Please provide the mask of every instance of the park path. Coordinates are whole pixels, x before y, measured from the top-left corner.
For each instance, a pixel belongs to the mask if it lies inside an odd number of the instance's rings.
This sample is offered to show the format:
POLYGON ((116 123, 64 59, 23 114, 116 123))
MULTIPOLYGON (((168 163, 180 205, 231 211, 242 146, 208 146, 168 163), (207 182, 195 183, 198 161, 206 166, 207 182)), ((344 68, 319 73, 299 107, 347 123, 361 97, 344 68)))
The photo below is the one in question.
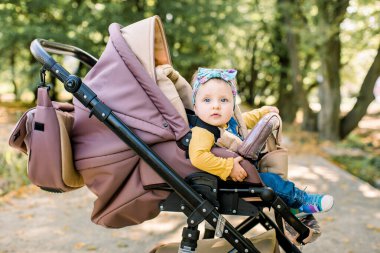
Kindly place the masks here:
MULTIPOLYGON (((65 194, 53 194, 44 192, 32 187, 29 187, 12 195, 2 199, 0 203, 0 253, 18 252, 22 253, 35 252, 45 253, 88 252, 147 252, 155 245, 161 242, 179 241, 182 228, 185 220, 182 214, 162 213, 156 218, 139 225, 116 230, 104 228, 94 224, 90 220, 94 197, 86 188, 65 194)), ((308 155, 291 155, 290 160, 290 177, 300 187, 306 187, 309 192, 328 192, 335 197, 335 205, 332 211, 317 216, 322 228, 323 235, 314 243, 304 246, 303 251, 307 253, 322 252, 356 253, 363 252, 380 252, 380 191, 372 187, 368 184, 347 173, 320 156, 310 154, 308 155)), ((240 220, 235 217, 231 220, 236 223, 240 220)))

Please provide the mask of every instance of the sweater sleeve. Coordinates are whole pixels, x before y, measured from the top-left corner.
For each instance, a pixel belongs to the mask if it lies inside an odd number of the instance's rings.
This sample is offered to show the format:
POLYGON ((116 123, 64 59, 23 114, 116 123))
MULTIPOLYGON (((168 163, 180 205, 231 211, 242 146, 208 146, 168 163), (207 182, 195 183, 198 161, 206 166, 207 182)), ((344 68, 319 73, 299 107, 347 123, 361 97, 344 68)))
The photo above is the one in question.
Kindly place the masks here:
POLYGON ((265 114, 269 113, 269 111, 268 109, 258 108, 260 109, 255 109, 248 112, 243 113, 242 116, 245 123, 247 127, 248 128, 250 129, 254 127, 258 122, 265 114))
POLYGON ((214 135, 210 132, 205 129, 198 127, 194 127, 192 130, 192 137, 189 146, 189 157, 192 164, 194 166, 201 170, 202 170, 219 177, 225 181, 230 174, 233 167, 233 158, 224 158, 218 157, 211 153, 211 149, 214 144, 214 135))

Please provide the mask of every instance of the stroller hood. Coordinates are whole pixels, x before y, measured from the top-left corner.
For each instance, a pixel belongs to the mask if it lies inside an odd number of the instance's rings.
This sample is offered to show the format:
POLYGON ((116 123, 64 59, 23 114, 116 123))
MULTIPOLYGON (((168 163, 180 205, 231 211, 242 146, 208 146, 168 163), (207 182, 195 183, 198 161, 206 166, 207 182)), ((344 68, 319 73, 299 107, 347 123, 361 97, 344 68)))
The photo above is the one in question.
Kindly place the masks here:
MULTIPOLYGON (((165 160, 172 166, 177 159, 176 164, 182 165, 180 175, 184 177, 195 170, 185 158, 184 152, 177 147, 176 142, 190 130, 188 126, 180 115, 156 84, 152 64, 158 60, 170 64, 170 60, 160 21, 156 16, 147 20, 136 23, 137 28, 132 25, 124 30, 124 36, 120 24, 111 24, 109 28, 110 38, 103 53, 96 64, 88 73, 84 81, 113 112, 143 141, 157 152, 163 154, 165 160), (155 42, 154 32, 158 32, 162 45, 157 47, 165 49, 156 55, 152 51, 146 52, 141 48, 136 48, 137 42, 143 40, 146 47, 153 50, 155 42), (136 35, 140 36, 136 42, 129 40, 134 47, 135 53, 130 47, 124 37, 134 37, 136 35), (142 30, 146 31, 149 36, 144 38, 142 30), (172 157, 172 153, 178 153, 178 157, 172 157), (137 34, 129 36, 133 31, 137 34)), ((102 123, 93 117, 89 118, 89 111, 78 100, 74 99, 75 111, 75 118, 71 138, 74 154, 75 166, 83 177, 85 183, 88 187, 97 197, 92 216, 93 222, 109 227, 120 227, 140 223, 159 214, 158 203, 167 196, 167 192, 147 190, 143 189, 146 184, 163 183, 162 179, 149 167, 118 137, 102 123)))
MULTIPOLYGON (((97 93, 100 99, 106 104, 148 145, 165 141, 178 140, 182 137, 189 131, 189 127, 159 88, 152 77, 147 72, 143 65, 139 60, 126 42, 122 35, 120 25, 114 23, 109 27, 110 39, 105 49, 98 62, 89 72, 85 78, 84 82, 97 93)), ((110 131, 95 119, 88 120, 88 110, 83 107, 78 101, 74 100, 74 103, 79 110, 76 110, 74 130, 75 160, 79 160, 110 155, 125 151, 129 148, 110 131)), ((150 26, 151 22, 143 22, 143 24, 150 26)), ((149 57, 154 57, 153 53, 149 57)), ((149 41, 154 44, 153 40, 149 41)), ((80 165, 78 168, 84 167, 80 165)))
POLYGON ((128 44, 131 49, 144 67, 145 69, 153 80, 156 81, 155 67, 161 65, 167 64, 172 65, 171 61, 168 47, 162 23, 158 16, 153 16, 130 25, 125 27, 121 29, 122 36, 128 44))

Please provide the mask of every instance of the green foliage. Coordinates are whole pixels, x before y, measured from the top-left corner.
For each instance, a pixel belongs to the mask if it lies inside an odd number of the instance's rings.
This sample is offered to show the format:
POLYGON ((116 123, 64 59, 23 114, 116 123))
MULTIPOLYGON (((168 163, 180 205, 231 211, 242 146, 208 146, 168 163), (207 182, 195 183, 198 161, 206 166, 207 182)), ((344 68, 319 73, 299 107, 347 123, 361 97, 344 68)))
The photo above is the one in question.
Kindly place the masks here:
POLYGON ((5 194, 10 191, 18 188, 29 183, 29 180, 27 176, 26 168, 27 160, 27 156, 9 148, 3 152, 0 152, 0 196, 5 194))
MULTIPOLYGON (((171 54, 174 65, 185 78, 189 79, 199 66, 210 67, 222 66, 218 65, 220 59, 227 58, 226 52, 230 52, 228 43, 232 43, 235 34, 230 32, 231 26, 236 25, 239 20, 236 14, 238 13, 239 1, 231 1, 186 0, 178 2, 174 1, 156 2, 156 12, 163 20, 171 54)), ((230 68, 232 62, 228 62, 230 68)), ((220 64, 226 66, 227 64, 220 64)))
POLYGON ((346 139, 345 141, 340 144, 341 146, 349 148, 354 148, 364 150, 366 150, 366 146, 364 142, 363 144, 362 138, 359 135, 355 134, 350 134, 346 139))
POLYGON ((364 152, 367 152, 371 157, 371 155, 375 156, 375 154, 379 151, 375 151, 380 147, 374 147, 371 141, 371 131, 362 131, 362 133, 357 133, 360 131, 356 131, 356 132, 351 133, 346 139, 337 144, 338 147, 346 148, 354 150, 360 150, 364 152))
POLYGON ((379 186, 380 174, 380 158, 378 155, 378 147, 374 147, 371 142, 366 141, 371 133, 373 131, 363 131, 359 133, 357 131, 350 134, 344 141, 340 142, 337 146, 338 150, 341 149, 345 151, 344 153, 338 155, 332 156, 332 159, 341 165, 341 167, 349 172, 354 175, 364 180, 377 187, 379 186))
POLYGON ((332 159, 340 164, 342 168, 343 168, 352 174, 373 185, 376 186, 376 181, 380 180, 380 157, 358 156, 336 156, 332 159))
MULTIPOLYGON (((163 21, 174 66, 188 81, 198 66, 229 68, 238 68, 238 83, 242 101, 252 105, 275 104, 280 105, 285 117, 298 109, 297 92, 292 83, 291 76, 292 71, 287 42, 289 32, 295 34, 300 73, 299 79, 309 102, 318 103, 317 88, 323 73, 323 69, 320 52, 326 41, 340 29, 340 39, 342 43, 342 64, 341 78, 346 89, 342 89, 342 94, 347 97, 356 96, 361 82, 371 63, 371 57, 376 54, 379 38, 379 16, 380 10, 375 0, 350 0, 348 10, 336 11, 349 0, 336 1, 313 0, 309 1, 271 0, 192 0, 170 1, 146 0, 113 0, 109 1, 73 0, 42 1, 34 0, 5 0, 0 3, 0 54, 2 58, 0 65, 2 92, 13 91, 19 100, 25 92, 35 92, 39 66, 29 52, 29 45, 34 38, 42 38, 69 44, 83 49, 96 57, 100 56, 108 39, 108 25, 114 22, 119 23, 123 26, 153 15, 159 15, 163 21), (342 26, 330 25, 343 18, 342 26)), ((82 68, 81 74, 86 74, 82 68)))

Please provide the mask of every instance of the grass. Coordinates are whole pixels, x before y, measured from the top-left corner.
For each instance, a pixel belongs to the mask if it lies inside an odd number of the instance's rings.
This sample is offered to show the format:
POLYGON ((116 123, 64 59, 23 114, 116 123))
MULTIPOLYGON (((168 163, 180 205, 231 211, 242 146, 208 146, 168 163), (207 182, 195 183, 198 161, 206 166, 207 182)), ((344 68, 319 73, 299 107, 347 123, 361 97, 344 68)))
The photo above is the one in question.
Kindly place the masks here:
POLYGON ((376 187, 378 187, 378 180, 380 180, 380 157, 370 157, 360 156, 356 157, 348 156, 333 156, 332 159, 340 165, 340 167, 344 169, 350 173, 358 177, 376 187))
POLYGON ((5 107, 3 102, 0 106, 0 122, 1 126, 0 131, 0 196, 17 189, 22 186, 30 183, 30 182, 27 176, 27 156, 9 147, 7 141, 9 135, 12 128, 10 127, 16 124, 17 119, 21 117, 22 113, 28 109, 25 104, 19 103, 7 103, 5 107))
POLYGON ((337 148, 343 149, 345 152, 344 154, 334 155, 330 156, 332 160, 340 165, 340 167, 374 186, 379 188, 380 176, 380 146, 375 134, 376 130, 369 130, 357 129, 352 133, 344 140, 337 145, 337 148))
POLYGON ((27 156, 21 153, 11 149, 7 147, 6 151, 0 152, 0 196, 4 195, 9 192, 16 189, 20 188, 22 186, 29 184, 30 182, 27 176, 27 170, 26 166, 27 162, 27 156))

